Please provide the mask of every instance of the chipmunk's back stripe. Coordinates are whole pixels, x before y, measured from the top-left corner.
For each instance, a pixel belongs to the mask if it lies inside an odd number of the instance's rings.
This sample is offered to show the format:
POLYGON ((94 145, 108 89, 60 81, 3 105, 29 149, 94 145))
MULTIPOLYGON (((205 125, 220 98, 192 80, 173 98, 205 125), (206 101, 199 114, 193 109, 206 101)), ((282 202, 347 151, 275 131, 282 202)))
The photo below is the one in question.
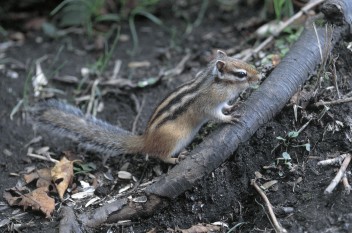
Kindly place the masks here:
POLYGON ((157 118, 154 121, 148 128, 149 129, 156 129, 161 126, 161 124, 167 121, 172 119, 176 119, 180 115, 186 111, 187 111, 188 107, 192 104, 199 94, 199 93, 200 92, 197 91, 189 93, 182 98, 180 100, 177 104, 172 105, 168 110, 163 113, 157 118))
POLYGON ((175 110, 173 114, 170 114, 168 115, 164 118, 159 121, 155 127, 156 128, 160 127, 160 126, 168 121, 174 120, 175 119, 179 116, 183 114, 189 107, 190 105, 194 103, 195 99, 196 99, 194 95, 193 97, 188 99, 182 106, 176 109, 175 110))
POLYGON ((149 119, 148 127, 150 127, 156 120, 157 119, 166 112, 168 112, 173 106, 177 106, 177 102, 178 103, 182 102, 185 97, 190 94, 195 93, 198 88, 205 82, 208 81, 204 78, 199 77, 201 78, 192 81, 179 87, 179 88, 163 100, 159 106, 154 112, 150 120, 149 119))

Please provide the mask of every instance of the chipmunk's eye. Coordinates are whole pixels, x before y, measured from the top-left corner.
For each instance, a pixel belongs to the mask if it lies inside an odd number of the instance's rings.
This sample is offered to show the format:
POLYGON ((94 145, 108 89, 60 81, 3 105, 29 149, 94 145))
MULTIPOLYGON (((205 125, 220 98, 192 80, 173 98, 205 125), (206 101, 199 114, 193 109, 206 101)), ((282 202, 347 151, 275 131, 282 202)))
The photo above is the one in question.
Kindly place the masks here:
POLYGON ((245 78, 247 76, 247 72, 243 71, 233 71, 232 74, 237 77, 240 78, 245 78))

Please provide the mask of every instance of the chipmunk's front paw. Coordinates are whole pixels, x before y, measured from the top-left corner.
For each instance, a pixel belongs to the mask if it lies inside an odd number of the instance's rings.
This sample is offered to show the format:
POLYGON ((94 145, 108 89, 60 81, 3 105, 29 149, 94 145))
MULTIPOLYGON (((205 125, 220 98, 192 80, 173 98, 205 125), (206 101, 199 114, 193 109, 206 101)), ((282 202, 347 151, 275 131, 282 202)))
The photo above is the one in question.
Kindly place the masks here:
POLYGON ((228 116, 231 116, 231 122, 229 123, 234 124, 240 122, 240 120, 241 114, 237 113, 233 113, 230 115, 228 116))
POLYGON ((242 102, 238 102, 236 103, 231 105, 227 104, 223 109, 224 114, 229 115, 234 112, 234 111, 240 107, 241 103, 242 102))
POLYGON ((186 150, 183 150, 179 155, 178 157, 179 161, 184 160, 189 154, 190 153, 186 150))

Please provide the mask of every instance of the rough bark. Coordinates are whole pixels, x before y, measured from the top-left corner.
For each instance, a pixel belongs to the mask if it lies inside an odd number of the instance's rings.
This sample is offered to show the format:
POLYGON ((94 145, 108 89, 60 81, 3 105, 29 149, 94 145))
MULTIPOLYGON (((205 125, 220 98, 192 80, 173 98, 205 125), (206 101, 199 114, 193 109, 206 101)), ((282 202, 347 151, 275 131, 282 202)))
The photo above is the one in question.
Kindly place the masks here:
MULTIPOLYGON (((220 128, 207 137, 191 154, 191 155, 176 166, 167 174, 147 188, 148 193, 170 198, 174 198, 178 196, 186 190, 192 187, 195 182, 218 167, 222 163, 235 151, 240 143, 249 139, 256 131, 259 127, 274 117, 285 105, 304 83, 320 62, 321 58, 316 34, 313 28, 306 29, 287 55, 280 64, 243 105, 242 116, 239 123, 235 125, 227 125, 220 128)), ((334 42, 326 41, 325 34, 325 28, 317 28, 317 32, 321 45, 325 46, 329 43, 334 43, 340 33, 335 29, 334 42)))
MULTIPOLYGON (((131 211, 132 215, 122 210, 109 216, 106 222, 112 222, 128 218, 140 216, 139 212, 145 214, 151 213, 153 209, 160 209, 160 204, 167 198, 175 198, 193 186, 200 179, 214 170, 226 160, 237 148, 240 143, 249 139, 256 131, 259 127, 273 118, 285 105, 293 95, 304 83, 315 70, 321 61, 320 49, 324 51, 324 46, 329 46, 330 51, 341 36, 351 24, 351 10, 342 8, 350 5, 349 0, 334 1, 327 1, 327 5, 333 2, 339 2, 340 14, 348 14, 343 17, 344 27, 335 27, 332 39, 326 37, 326 27, 316 28, 316 32, 312 26, 307 27, 298 40, 292 47, 287 55, 272 73, 250 97, 243 105, 241 109, 242 116, 239 123, 235 125, 225 125, 219 128, 210 135, 195 149, 191 153, 188 157, 170 170, 169 173, 162 176, 154 183, 147 187, 145 191, 149 195, 150 202, 146 211, 131 211)), ((106 207, 102 206, 99 211, 106 207)))
POLYGON ((337 25, 341 25, 346 24, 351 26, 352 22, 352 1, 348 0, 331 0, 327 2, 322 6, 321 10, 324 14, 326 19, 333 24, 337 25))

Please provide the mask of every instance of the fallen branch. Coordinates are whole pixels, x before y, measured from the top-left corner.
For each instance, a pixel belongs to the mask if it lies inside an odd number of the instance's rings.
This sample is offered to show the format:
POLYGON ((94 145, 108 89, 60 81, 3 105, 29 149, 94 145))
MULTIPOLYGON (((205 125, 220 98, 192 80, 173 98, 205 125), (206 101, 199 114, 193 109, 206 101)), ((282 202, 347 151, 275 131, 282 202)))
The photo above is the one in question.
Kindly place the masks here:
MULTIPOLYGON (((199 180, 214 170, 224 162, 237 148, 240 143, 249 139, 261 125, 267 122, 283 108, 289 100, 304 83, 317 66, 321 60, 316 35, 312 28, 309 28, 304 31, 299 39, 288 54, 266 80, 257 91, 253 93, 250 97, 240 108, 242 115, 240 123, 233 125, 225 125, 221 126, 211 134, 183 160, 166 174, 158 178, 156 182, 146 187, 145 192, 154 197, 176 198, 184 192, 189 189, 199 180)), ((334 39, 332 42, 325 39, 325 28, 318 28, 317 31, 322 46, 334 44, 341 34, 341 30, 335 28, 334 39)), ((121 212, 112 214, 107 220, 109 222, 114 222, 125 219, 126 215, 121 212)), ((160 209, 155 205, 154 209, 160 209)))
POLYGON ((224 162, 227 158, 231 156, 241 142, 248 140, 256 131, 259 127, 267 122, 280 111, 314 71, 321 60, 319 48, 317 41, 317 35, 321 46, 328 48, 330 52, 334 45, 345 31, 349 25, 345 27, 334 27, 333 38, 326 38, 325 27, 317 28, 317 34, 312 27, 306 28, 298 40, 292 47, 290 51, 287 55, 256 92, 253 93, 250 97, 240 108, 242 115, 238 124, 232 125, 222 125, 212 133, 182 161, 171 169, 168 173, 158 178, 157 181, 147 186, 144 191, 148 197, 147 202, 136 206, 130 203, 118 211, 118 208, 113 208, 117 211, 108 211, 112 206, 111 202, 99 208, 93 215, 97 216, 101 213, 106 213, 99 223, 108 222, 116 222, 120 220, 129 219, 149 215, 166 205, 159 205, 166 202, 167 198, 175 198, 182 194, 187 190, 193 187, 194 184, 205 176, 209 174, 224 162))
POLYGON ((145 104, 145 97, 143 96, 141 103, 140 105, 139 102, 137 98, 133 94, 132 97, 134 100, 136 104, 136 108, 137 114, 134 120, 132 127, 132 133, 135 134, 137 126, 137 124, 141 115, 143 109, 145 104))
POLYGON ((347 157, 347 154, 342 154, 334 158, 320 161, 316 164, 319 166, 323 166, 337 164, 337 163, 341 164, 343 160, 347 157))
POLYGON ((343 177, 345 173, 346 169, 349 164, 351 160, 351 154, 347 154, 347 155, 342 164, 340 168, 335 177, 326 189, 325 188, 324 194, 331 194, 332 192, 343 177))
POLYGON ((60 162, 59 161, 50 157, 50 155, 46 156, 36 154, 32 153, 27 153, 27 156, 38 159, 51 162, 56 163, 60 162))
POLYGON ((350 102, 352 101, 352 97, 350 98, 341 99, 330 101, 320 101, 314 104, 316 106, 328 105, 332 105, 344 103, 350 102))
POLYGON ((282 227, 280 223, 278 221, 276 217, 271 204, 269 200, 265 194, 257 184, 255 180, 253 178, 251 181, 251 184, 256 190, 260 195, 264 201, 267 208, 269 212, 269 215, 271 219, 271 221, 274 227, 276 232, 282 233, 286 233, 287 231, 286 229, 282 227))
POLYGON ((347 195, 351 193, 350 192, 352 188, 348 181, 347 177, 346 172, 345 172, 342 179, 342 182, 344 186, 345 190, 345 192, 347 195))
MULTIPOLYGON (((148 193, 170 198, 174 198, 181 194, 186 190, 192 187, 195 182, 218 167, 222 163, 235 151, 240 143, 249 139, 261 125, 267 122, 282 109, 289 100, 304 83, 317 66, 321 60, 316 36, 313 28, 309 28, 304 31, 299 39, 288 54, 271 74, 264 82, 258 90, 252 94, 249 98, 240 108, 242 115, 239 123, 231 126, 227 125, 222 126, 206 138, 203 143, 193 150, 189 156, 168 172, 167 176, 160 177, 158 181, 147 188, 148 193)), ((341 32, 337 28, 334 33, 335 38, 332 42, 325 39, 325 28, 318 28, 317 31, 322 46, 329 46, 335 43, 341 32)))

